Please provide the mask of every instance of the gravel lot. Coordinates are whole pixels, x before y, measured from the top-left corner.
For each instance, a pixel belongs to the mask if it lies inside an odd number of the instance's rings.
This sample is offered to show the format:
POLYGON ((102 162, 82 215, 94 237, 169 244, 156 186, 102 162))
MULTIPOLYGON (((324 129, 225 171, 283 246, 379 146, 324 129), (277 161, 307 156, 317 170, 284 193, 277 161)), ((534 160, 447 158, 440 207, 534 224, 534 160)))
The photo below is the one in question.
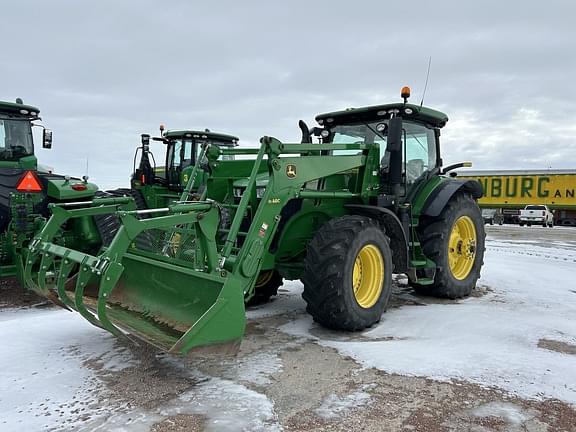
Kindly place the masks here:
POLYGON ((354 335, 331 332, 314 325, 305 313, 298 282, 286 284, 272 304, 250 310, 247 333, 237 357, 180 359, 117 339, 85 323, 75 314, 45 306, 37 299, 20 295, 13 282, 1 285, 0 336, 5 342, 0 361, 0 430, 235 431, 397 431, 576 431, 576 381, 566 365, 576 365, 576 319, 568 296, 576 297, 576 285, 559 287, 569 300, 542 305, 528 297, 514 296, 524 273, 534 272, 533 277, 542 281, 542 291, 549 289, 545 281, 576 271, 576 229, 502 226, 488 227, 487 258, 480 285, 471 298, 460 302, 441 301, 413 294, 403 278, 396 279, 391 306, 376 329, 354 335), (501 318, 510 322, 503 348, 496 345, 500 336, 493 327, 479 327, 479 321, 492 322, 501 318), (470 329, 460 328, 455 313, 469 314, 470 329), (525 315, 532 316, 539 327, 523 327, 525 315), (447 347, 433 338, 444 332, 450 338, 447 347), (550 317, 531 310, 536 306, 552 310, 550 317), (509 285, 499 283, 502 273, 509 285), (491 310, 504 312, 487 316, 491 310), (501 267, 510 263, 509 272, 501 267))

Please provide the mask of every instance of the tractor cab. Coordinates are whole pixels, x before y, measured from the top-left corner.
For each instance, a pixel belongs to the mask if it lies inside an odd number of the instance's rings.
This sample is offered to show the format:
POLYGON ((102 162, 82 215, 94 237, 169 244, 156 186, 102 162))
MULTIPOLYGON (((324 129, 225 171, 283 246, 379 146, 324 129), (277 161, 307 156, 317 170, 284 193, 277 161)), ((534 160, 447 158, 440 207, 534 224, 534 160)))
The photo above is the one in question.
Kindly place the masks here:
MULTIPOLYGON (((15 103, 0 101, 0 162, 5 167, 31 169, 36 169, 37 160, 34 156, 34 147, 32 130, 32 126, 40 126, 33 122, 41 120, 39 116, 39 109, 35 107, 23 104, 22 99, 17 99, 15 103)), ((43 141, 43 148, 51 148, 52 140, 52 132, 44 128, 43 141)))
MULTIPOLYGON (((149 149, 150 135, 142 135, 142 146, 138 148, 142 153, 139 168, 135 169, 132 181, 133 186, 139 187, 148 184, 158 184, 164 186, 173 191, 181 191, 187 183, 189 172, 194 166, 203 146, 214 145, 225 148, 232 148, 238 145, 238 138, 231 135, 211 132, 207 129, 203 131, 187 130, 170 130, 165 132, 162 124, 160 128, 161 137, 153 137, 152 140, 161 142, 166 145, 165 160, 165 166, 156 166, 154 158, 149 149), (151 165, 150 157, 154 166, 151 165)), ((230 158, 234 156, 222 156, 230 158)))
POLYGON ((194 165, 202 147, 208 145, 216 145, 223 148, 232 148, 238 145, 238 138, 227 134, 213 133, 207 129, 204 131, 183 130, 171 131, 167 131, 163 136, 167 145, 165 173, 166 184, 171 188, 181 190, 188 180, 184 180, 185 172, 191 170, 194 165))
MULTIPOLYGON (((438 172, 442 163, 440 156, 439 143, 440 130, 446 123, 448 118, 444 113, 417 105, 404 102, 350 109, 318 115, 315 119, 321 127, 312 132, 319 137, 322 143, 342 144, 347 143, 378 144, 380 148, 380 160, 379 173, 381 181, 381 193, 392 193, 395 185, 399 197, 406 197, 414 185, 421 179, 426 178, 429 173, 438 172), (391 134, 396 134, 395 139, 391 139, 391 134)), ((335 150, 333 154, 352 154, 355 150, 335 150)))

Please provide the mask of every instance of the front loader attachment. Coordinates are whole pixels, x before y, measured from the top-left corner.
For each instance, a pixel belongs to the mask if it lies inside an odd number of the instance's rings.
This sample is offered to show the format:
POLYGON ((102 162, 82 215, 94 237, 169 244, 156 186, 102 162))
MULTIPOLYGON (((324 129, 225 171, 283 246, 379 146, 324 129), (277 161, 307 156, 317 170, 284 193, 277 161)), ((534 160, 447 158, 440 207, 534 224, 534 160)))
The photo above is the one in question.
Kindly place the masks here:
POLYGON ((25 280, 29 288, 62 306, 76 310, 92 323, 117 335, 132 335, 166 351, 174 353, 185 353, 198 348, 232 351, 238 346, 245 329, 244 296, 240 281, 231 274, 219 268, 215 238, 220 216, 218 207, 211 201, 177 203, 164 209, 142 210, 121 210, 116 203, 103 204, 104 200, 97 200, 89 207, 74 209, 53 205, 51 218, 30 245, 25 268, 25 280), (57 232, 71 218, 116 212, 121 223, 120 228, 109 246, 94 255, 70 249, 57 243, 57 232), (138 215, 144 212, 155 214, 152 218, 138 219, 138 215))
MULTIPOLYGON (((204 148, 179 201, 166 208, 141 210, 123 208, 129 203, 98 199, 77 208, 66 205, 52 205, 52 217, 30 244, 25 269, 25 280, 29 288, 65 307, 76 310, 92 323, 118 335, 132 335, 172 353, 184 353, 201 348, 237 348, 245 330, 244 302, 255 296, 256 282, 263 267, 269 271, 274 264, 273 242, 282 220, 291 218, 283 211, 294 199, 335 200, 340 207, 342 199, 360 201, 364 192, 317 189, 324 184, 315 180, 358 169, 366 164, 365 152, 378 146, 366 144, 285 144, 265 136, 259 149, 236 149, 220 150, 215 147, 204 148), (74 250, 66 246, 66 239, 59 234, 71 218, 112 214, 119 219, 120 226, 110 244, 97 252, 74 250), (191 195, 193 181, 205 154, 210 175, 204 188, 191 195), (221 154, 256 155, 250 174, 246 177, 247 162, 219 160, 221 154), (355 150, 359 153, 337 156, 327 165, 321 151, 355 150), (234 180, 238 170, 248 181, 237 197, 234 180), (269 177, 262 195, 258 190, 257 179, 266 169, 269 177), (154 216, 139 219, 143 214, 154 216)), ((307 222, 313 225, 320 224, 325 217, 315 211, 307 222)))

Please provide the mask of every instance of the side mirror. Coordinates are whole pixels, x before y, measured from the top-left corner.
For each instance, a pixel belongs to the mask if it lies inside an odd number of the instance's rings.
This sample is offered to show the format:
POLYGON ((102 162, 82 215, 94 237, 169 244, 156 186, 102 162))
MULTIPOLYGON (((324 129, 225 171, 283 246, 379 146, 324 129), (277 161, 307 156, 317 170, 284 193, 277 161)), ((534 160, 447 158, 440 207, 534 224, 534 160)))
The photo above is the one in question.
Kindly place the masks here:
POLYGON ((394 187, 394 195, 399 196, 400 193, 399 186, 402 182, 402 139, 403 135, 402 122, 402 117, 394 117, 390 119, 388 127, 387 151, 390 155, 389 164, 388 182, 394 187))
POLYGON ((301 131, 301 143, 312 143, 312 141, 309 128, 303 120, 299 120, 298 125, 301 131))
POLYGON ((388 152, 400 152, 402 149, 402 138, 403 134, 402 125, 402 117, 393 117, 389 122, 388 127, 387 148, 386 148, 388 152))
POLYGON ((51 149, 52 145, 53 135, 51 130, 47 129, 43 129, 43 145, 42 145, 44 149, 51 149))

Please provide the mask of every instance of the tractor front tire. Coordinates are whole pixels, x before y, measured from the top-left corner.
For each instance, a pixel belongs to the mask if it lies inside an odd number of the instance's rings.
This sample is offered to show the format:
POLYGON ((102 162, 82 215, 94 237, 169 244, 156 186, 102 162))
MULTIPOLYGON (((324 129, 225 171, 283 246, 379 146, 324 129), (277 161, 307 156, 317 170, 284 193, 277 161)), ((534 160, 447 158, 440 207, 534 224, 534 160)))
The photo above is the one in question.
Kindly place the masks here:
POLYGON ((475 287, 482 267, 485 248, 485 230, 480 210, 473 198, 465 194, 458 194, 450 200, 439 216, 422 221, 419 233, 420 239, 424 253, 437 264, 434 281, 431 285, 420 285, 416 283, 410 283, 417 293, 437 297, 455 299, 469 296, 475 287))
POLYGON ((304 290, 302 296, 307 304, 307 310, 315 321, 328 328, 340 330, 355 331, 367 328, 379 322, 386 309, 391 291, 393 264, 389 241, 382 228, 374 221, 367 217, 352 215, 333 219, 320 228, 308 245, 303 278, 304 290))

